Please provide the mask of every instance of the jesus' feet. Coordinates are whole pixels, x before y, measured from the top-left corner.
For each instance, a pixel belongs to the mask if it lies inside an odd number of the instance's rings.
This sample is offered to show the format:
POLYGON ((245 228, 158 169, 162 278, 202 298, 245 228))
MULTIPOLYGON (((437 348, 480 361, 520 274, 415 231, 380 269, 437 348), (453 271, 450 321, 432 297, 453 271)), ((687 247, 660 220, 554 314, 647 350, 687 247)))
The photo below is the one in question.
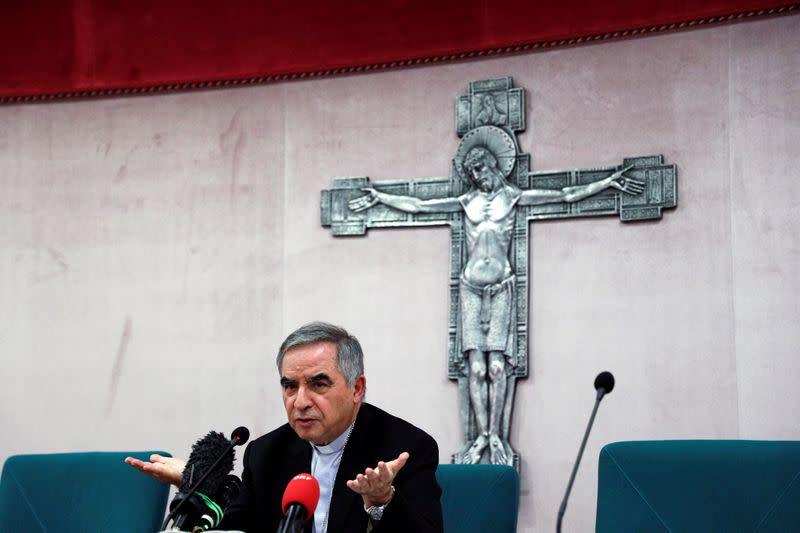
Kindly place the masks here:
POLYGON ((489 443, 488 435, 480 434, 469 449, 464 453, 464 464, 478 464, 480 460, 483 451, 489 443))
POLYGON ((491 434, 489 446, 490 444, 491 464, 509 464, 509 458, 503 442, 497 434, 491 434))

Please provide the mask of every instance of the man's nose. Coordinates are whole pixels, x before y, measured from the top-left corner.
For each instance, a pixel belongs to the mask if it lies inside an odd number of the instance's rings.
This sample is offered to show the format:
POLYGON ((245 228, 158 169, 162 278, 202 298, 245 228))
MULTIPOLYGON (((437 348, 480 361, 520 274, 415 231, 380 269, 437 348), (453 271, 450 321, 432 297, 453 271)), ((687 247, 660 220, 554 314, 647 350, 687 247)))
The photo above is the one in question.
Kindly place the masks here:
POLYGON ((312 405, 311 399, 305 386, 300 386, 297 391, 295 399, 295 408, 300 410, 304 410, 308 408, 312 405))

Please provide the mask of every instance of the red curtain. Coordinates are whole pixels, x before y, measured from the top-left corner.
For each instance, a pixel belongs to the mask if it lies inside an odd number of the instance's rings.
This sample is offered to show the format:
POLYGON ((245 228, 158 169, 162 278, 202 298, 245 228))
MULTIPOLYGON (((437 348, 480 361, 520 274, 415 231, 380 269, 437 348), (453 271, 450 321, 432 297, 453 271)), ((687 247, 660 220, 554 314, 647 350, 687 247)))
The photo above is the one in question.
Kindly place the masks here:
POLYGON ((626 35, 781 13, 797 12, 800 4, 771 0, 609 0, 600 3, 581 0, 542 1, 508 0, 408 0, 271 1, 235 0, 213 2, 205 0, 4 0, 0 9, 0 101, 80 94, 178 88, 328 74, 510 52, 626 35))

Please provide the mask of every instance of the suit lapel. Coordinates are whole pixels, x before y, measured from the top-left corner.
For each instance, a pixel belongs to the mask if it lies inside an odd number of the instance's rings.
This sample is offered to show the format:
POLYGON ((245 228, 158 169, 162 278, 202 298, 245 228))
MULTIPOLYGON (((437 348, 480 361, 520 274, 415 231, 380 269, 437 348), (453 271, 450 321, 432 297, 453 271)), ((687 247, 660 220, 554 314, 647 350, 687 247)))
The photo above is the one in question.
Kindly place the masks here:
POLYGON ((288 447, 286 458, 286 462, 284 466, 284 471, 289 475, 289 479, 300 473, 311 473, 312 449, 308 442, 303 440, 298 437, 292 440, 288 447))
MULTIPOLYGON (((299 473, 311 473, 312 449, 308 442, 301 439, 295 436, 288 445, 285 457, 285 462, 282 468, 286 479, 280 494, 281 500, 283 495, 283 491, 290 480, 299 473)), ((311 533, 313 521, 309 521, 303 529, 303 533, 311 533)))

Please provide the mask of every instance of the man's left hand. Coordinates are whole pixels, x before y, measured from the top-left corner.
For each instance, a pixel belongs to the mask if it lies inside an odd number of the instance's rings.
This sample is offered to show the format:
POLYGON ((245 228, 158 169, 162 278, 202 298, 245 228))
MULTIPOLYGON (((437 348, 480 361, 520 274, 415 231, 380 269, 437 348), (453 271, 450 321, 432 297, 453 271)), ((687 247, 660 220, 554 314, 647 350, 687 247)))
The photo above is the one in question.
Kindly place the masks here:
POLYGON ((347 481, 347 486, 352 490, 362 496, 365 507, 379 506, 387 503, 392 498, 392 483, 398 472, 403 468, 410 456, 408 452, 403 452, 396 459, 386 462, 380 461, 376 468, 367 468, 364 474, 359 474, 355 479, 347 481))

